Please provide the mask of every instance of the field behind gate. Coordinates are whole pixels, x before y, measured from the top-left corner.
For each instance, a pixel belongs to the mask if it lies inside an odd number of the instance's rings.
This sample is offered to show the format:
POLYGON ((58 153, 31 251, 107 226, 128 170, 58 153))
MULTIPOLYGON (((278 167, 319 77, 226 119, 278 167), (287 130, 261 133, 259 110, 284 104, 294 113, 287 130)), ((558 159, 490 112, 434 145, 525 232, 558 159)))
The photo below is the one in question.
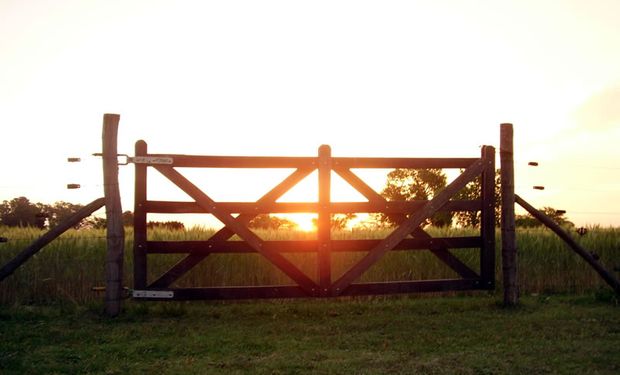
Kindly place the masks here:
MULTIPOLYGON (((105 232, 101 230, 71 230, 50 244, 12 275, 0 284, 0 304, 42 304, 60 302, 80 304, 102 299, 102 295, 92 292, 91 287, 104 285, 105 232)), ((518 229, 519 275, 522 293, 580 293, 606 287, 595 272, 561 242, 550 230, 540 229, 518 229)), ((258 254, 217 254, 209 257, 176 284, 180 286, 281 285, 289 283, 287 277, 273 267, 258 254)), ((389 253, 363 276, 362 281, 396 281, 400 280, 444 278, 454 275, 427 251, 394 251, 389 253)), ((590 228, 588 234, 579 238, 580 244, 600 255, 603 264, 611 269, 620 266, 620 228, 590 228)), ((28 228, 14 228, 0 227, 0 236, 9 238, 9 242, 0 244, 0 263, 4 264, 31 241, 41 234, 39 230, 28 228)), ((163 229, 149 230, 149 240, 198 240, 208 238, 214 231, 207 229, 195 228, 185 231, 174 231, 163 229)), ((149 278, 155 277, 166 270, 183 255, 157 255, 149 255, 149 278)), ((315 239, 316 233, 289 231, 256 231, 262 238, 274 240, 315 239)), ((353 230, 333 233, 333 239, 361 239, 384 238, 388 231, 374 230, 353 230)), ((313 254, 286 254, 289 259, 313 278, 315 274, 313 254)), ((125 285, 131 287, 132 273, 132 233, 129 227, 126 234, 125 285)), ((350 253, 334 253, 334 273, 347 268, 363 255, 350 253)), ((453 253, 475 270, 478 266, 478 249, 455 249, 453 253)), ((447 229, 431 228, 429 232, 433 237, 476 235, 467 229, 447 229)), ((496 251, 497 280, 501 288, 501 271, 499 231, 496 251)))

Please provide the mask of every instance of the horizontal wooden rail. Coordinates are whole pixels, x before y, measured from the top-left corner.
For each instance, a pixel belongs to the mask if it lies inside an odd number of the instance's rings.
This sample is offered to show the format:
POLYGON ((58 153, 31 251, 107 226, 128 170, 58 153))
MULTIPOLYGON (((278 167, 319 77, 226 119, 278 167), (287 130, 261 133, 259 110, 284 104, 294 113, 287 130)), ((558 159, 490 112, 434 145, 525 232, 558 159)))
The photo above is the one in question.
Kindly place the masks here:
MULTIPOLYGON (((258 252, 244 241, 226 241, 215 244, 211 241, 147 241, 147 250, 148 254, 193 253, 200 254, 219 253, 255 253, 258 252)), ((463 248, 477 248, 481 246, 482 241, 480 237, 448 237, 444 238, 423 238, 403 239, 393 250, 425 250, 439 247, 456 249, 463 248)), ((290 240, 286 241, 263 241, 263 247, 269 251, 281 253, 308 253, 317 252, 318 240, 290 240)), ((381 240, 331 240, 331 248, 332 252, 366 252, 378 244, 381 240)))
POLYGON ((453 291, 463 290, 488 289, 477 279, 449 279, 445 280, 428 280, 412 281, 390 282, 364 283, 353 283, 339 296, 348 296, 364 295, 387 294, 418 293, 430 292, 453 291))
POLYGON ((416 169, 439 168, 437 169, 467 168, 479 159, 477 158, 390 158, 337 157, 333 158, 333 167, 351 168, 358 169, 366 168, 389 169, 397 168, 416 169))
POLYGON ((176 167, 201 168, 311 168, 317 166, 317 157, 268 157, 232 156, 208 156, 190 155, 168 154, 148 154, 147 157, 163 158, 169 158, 173 160, 171 166, 176 167))
MULTIPOLYGON (((277 286, 238 286, 183 288, 169 289, 174 294, 170 297, 152 298, 143 298, 150 300, 210 300, 233 299, 260 299, 283 298, 297 298, 310 297, 300 287, 291 285, 279 285, 277 286)), ((384 294, 418 293, 429 292, 486 289, 477 279, 446 279, 444 280, 427 280, 413 281, 356 283, 350 285, 341 296, 350 296, 384 294)))
MULTIPOLYGON (((218 207, 230 213, 251 213, 255 214, 270 213, 316 213, 319 209, 319 202, 274 202, 268 203, 246 202, 217 202, 218 207)), ((400 201, 396 202, 331 202, 328 209, 332 213, 355 213, 366 212, 397 213, 411 213, 422 208, 427 201, 400 201)), ((209 213, 195 202, 151 201, 146 201, 144 205, 146 212, 153 213, 209 213)), ((478 200, 471 201, 449 201, 440 211, 477 211, 481 209, 482 203, 478 200)))
MULTIPOLYGON (((212 156, 169 154, 149 154, 141 157, 156 160, 170 160, 172 167, 205 168, 318 168, 318 157, 273 157, 265 156, 261 157, 239 156, 212 156)), ((444 168, 448 169, 457 168, 467 168, 475 162, 478 158, 396 158, 332 157, 332 166, 343 168, 364 168, 385 169, 404 168, 411 169, 444 168)))

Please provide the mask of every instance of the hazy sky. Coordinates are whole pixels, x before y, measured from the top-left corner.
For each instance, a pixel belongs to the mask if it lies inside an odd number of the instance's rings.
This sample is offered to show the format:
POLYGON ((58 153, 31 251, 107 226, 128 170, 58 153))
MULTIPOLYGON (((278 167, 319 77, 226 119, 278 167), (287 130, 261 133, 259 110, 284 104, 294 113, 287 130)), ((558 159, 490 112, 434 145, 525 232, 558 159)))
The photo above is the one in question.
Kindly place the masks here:
MULTIPOLYGON (((102 195, 100 161, 87 155, 100 151, 102 113, 121 113, 119 152, 133 154, 133 143, 145 138, 152 152, 167 153, 249 155, 315 155, 320 144, 331 144, 334 156, 478 156, 480 144, 498 145, 500 122, 513 122, 515 127, 517 193, 538 207, 547 206, 563 209, 576 224, 620 225, 620 150, 617 146, 620 135, 620 1, 218 1, 51 1, 0 0, 0 112, 2 128, 0 201, 23 195, 34 201, 49 203, 60 200, 86 203, 102 195), (82 164, 66 164, 67 156, 82 156, 82 164), (81 190, 66 190, 66 183, 81 183, 81 190), (526 167, 530 159, 541 163, 538 168, 526 167), (532 190, 532 185, 545 185, 545 191, 532 190)), ((212 180, 206 191, 220 200, 244 191, 226 187, 238 183, 230 173, 224 182, 212 180)), ((124 209, 132 209, 133 168, 123 167, 121 178, 124 209)), ((247 174, 252 182, 243 187, 254 199, 276 182, 247 174)), ((383 178, 371 177, 373 186, 380 187, 383 178)))

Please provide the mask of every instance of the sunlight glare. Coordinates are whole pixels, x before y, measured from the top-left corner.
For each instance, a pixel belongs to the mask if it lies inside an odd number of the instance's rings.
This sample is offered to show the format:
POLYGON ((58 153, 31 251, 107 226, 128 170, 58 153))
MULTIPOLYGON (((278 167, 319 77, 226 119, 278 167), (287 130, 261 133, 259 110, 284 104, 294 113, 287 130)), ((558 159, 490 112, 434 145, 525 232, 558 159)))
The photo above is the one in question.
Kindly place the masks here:
POLYGON ((290 214, 285 217, 289 219, 297 224, 297 228, 302 231, 307 232, 313 232, 317 230, 316 224, 315 223, 317 218, 317 214, 305 214, 301 213, 299 214, 290 214))

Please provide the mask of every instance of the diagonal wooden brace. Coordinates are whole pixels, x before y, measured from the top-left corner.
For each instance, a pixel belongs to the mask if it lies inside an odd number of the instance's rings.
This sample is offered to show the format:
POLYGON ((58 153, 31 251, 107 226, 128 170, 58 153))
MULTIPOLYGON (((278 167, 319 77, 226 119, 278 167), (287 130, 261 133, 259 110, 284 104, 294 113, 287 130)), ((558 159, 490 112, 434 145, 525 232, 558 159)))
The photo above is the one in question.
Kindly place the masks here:
POLYGON ((292 263, 280 254, 263 248, 263 241, 244 225, 239 222, 227 212, 219 208, 216 202, 214 201, 181 174, 172 167, 160 165, 154 167, 191 197, 204 209, 208 211, 253 248, 264 256, 294 281, 310 296, 314 295, 318 290, 317 284, 313 281, 292 263))
MULTIPOLYGON (((430 250, 432 254, 433 254, 463 278, 479 278, 480 276, 463 263, 448 250, 448 248, 441 245, 430 250)), ((389 204, 386 199, 369 186, 349 169, 343 168, 338 168, 334 171, 339 175, 353 187, 366 197, 371 202, 380 202, 385 204, 389 204)), ((429 239, 432 238, 429 234, 419 227, 417 227, 411 235, 429 239)))
MULTIPOLYGON (((167 288, 175 281, 206 258, 210 254, 190 254, 179 261, 155 281, 149 285, 149 288, 167 288)), ((309 175, 315 169, 309 168, 301 168, 296 170, 285 179, 260 198, 257 202, 259 204, 266 204, 274 202, 299 182, 309 175)), ((214 234, 208 241, 214 245, 219 242, 227 240, 235 234, 230 228, 224 227, 214 234)), ((246 225, 257 215, 253 214, 241 214, 235 220, 242 225, 246 225)))
POLYGON ((363 195, 371 202, 387 202, 386 199, 369 186, 361 179, 348 168, 334 168, 334 171, 339 175, 354 188, 363 195))
MULTIPOLYGON (((430 249, 431 253, 434 255, 448 266, 454 271, 462 277, 466 279, 473 278, 480 278, 479 275, 450 252, 446 246, 440 243, 439 245, 434 247, 430 249)), ((411 234, 415 237, 431 239, 433 237, 421 228, 419 227, 411 234)))
POLYGON ((425 219, 431 216, 444 206, 450 199, 455 194, 482 172, 483 168, 483 161, 477 160, 450 184, 436 196, 431 200, 427 202, 423 208, 414 213, 395 230, 378 244, 363 258, 332 285, 331 291, 332 295, 339 295, 374 264, 408 235, 414 231, 425 219))

